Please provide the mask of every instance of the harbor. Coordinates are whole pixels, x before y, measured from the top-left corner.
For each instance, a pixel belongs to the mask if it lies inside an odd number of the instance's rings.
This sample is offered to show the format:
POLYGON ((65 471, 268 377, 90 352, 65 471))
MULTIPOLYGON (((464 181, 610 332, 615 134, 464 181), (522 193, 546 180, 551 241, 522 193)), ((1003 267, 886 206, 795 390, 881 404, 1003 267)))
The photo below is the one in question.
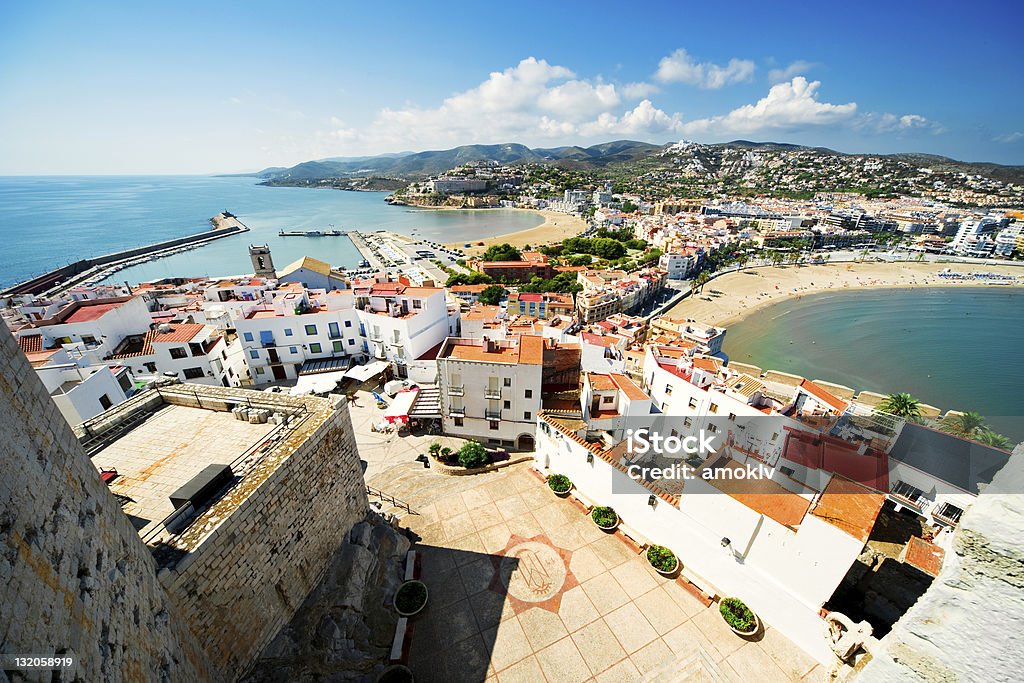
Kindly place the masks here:
POLYGON ((278 234, 281 237, 329 237, 346 236, 347 232, 334 229, 327 230, 309 230, 305 231, 295 230, 292 231, 280 230, 278 234))

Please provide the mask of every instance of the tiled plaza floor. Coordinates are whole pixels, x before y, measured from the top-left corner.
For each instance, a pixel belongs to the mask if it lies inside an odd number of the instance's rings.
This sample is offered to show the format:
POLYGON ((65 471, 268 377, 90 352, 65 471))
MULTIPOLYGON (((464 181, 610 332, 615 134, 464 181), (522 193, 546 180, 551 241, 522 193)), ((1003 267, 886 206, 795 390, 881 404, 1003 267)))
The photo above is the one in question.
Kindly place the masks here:
POLYGON ((723 622, 715 605, 707 606, 681 583, 658 576, 635 546, 600 530, 573 502, 556 498, 525 462, 484 476, 446 477, 427 470, 418 475, 420 486, 404 492, 418 512, 401 520, 420 536, 421 577, 431 592, 426 610, 413 619, 409 664, 418 681, 638 681, 782 681, 823 680, 826 672, 814 661, 771 627, 750 641, 734 635, 723 622))

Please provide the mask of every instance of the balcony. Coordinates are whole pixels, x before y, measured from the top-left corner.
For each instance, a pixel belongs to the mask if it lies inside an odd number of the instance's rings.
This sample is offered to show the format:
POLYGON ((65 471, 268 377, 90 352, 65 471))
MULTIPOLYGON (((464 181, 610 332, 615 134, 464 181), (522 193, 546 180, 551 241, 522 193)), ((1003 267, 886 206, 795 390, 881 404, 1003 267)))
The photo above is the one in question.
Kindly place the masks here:
POLYGON ((501 420, 501 410, 493 410, 487 409, 489 410, 485 410, 485 418, 493 420, 501 420))
POLYGON ((502 394, 501 389, 495 389, 489 388, 485 390, 485 398, 489 400, 500 400, 502 394))
POLYGON ((464 396, 464 385, 459 385, 457 386, 450 386, 448 389, 448 394, 452 396, 464 396))
POLYGON ((449 406, 448 412, 450 416, 455 417, 465 417, 465 406, 454 407, 456 406, 449 406))

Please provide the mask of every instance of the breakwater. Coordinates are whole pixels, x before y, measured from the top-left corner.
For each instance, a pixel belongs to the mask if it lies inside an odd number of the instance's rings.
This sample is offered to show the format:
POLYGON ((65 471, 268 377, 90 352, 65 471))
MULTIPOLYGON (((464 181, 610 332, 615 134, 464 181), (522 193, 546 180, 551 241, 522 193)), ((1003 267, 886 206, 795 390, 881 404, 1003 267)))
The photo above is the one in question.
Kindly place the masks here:
POLYGON ((49 271, 4 290, 0 295, 7 296, 26 294, 53 294, 90 279, 106 277, 121 267, 132 265, 141 260, 166 255, 250 230, 236 217, 226 211, 211 218, 212 230, 95 257, 82 259, 49 271))

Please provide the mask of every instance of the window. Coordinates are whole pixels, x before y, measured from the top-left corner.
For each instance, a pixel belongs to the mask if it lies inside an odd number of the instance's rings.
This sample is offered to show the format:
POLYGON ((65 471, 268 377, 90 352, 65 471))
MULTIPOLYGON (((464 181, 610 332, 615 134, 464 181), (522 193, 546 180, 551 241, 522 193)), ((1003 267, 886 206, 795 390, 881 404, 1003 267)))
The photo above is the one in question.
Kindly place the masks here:
POLYGON ((664 393, 667 395, 671 395, 672 393, 672 385, 670 384, 666 384, 665 391, 664 393))
POLYGON ((529 399, 532 398, 533 393, 531 389, 527 389, 526 391, 525 389, 525 398, 529 399))
POLYGON ((776 441, 778 437, 778 432, 773 432, 771 439, 772 442, 776 441))
POLYGON ((605 404, 610 404, 614 403, 615 397, 614 395, 604 395, 606 396, 602 396, 602 403, 605 404))
POLYGON ((262 366, 258 366, 255 368, 256 374, 261 375, 265 373, 264 367, 262 366))
POLYGON ((492 430, 498 430, 499 428, 499 421, 495 420, 490 420, 489 423, 489 429, 492 430))
POLYGON ((719 428, 714 424, 713 423, 709 423, 707 427, 707 431, 713 434, 718 432, 719 428))
POLYGON ((963 510, 956 506, 946 502, 934 513, 934 516, 955 525, 959 523, 963 510))
POLYGON ((343 343, 341 340, 337 340, 332 343, 332 350, 335 352, 343 352, 343 343))
POLYGON ((693 422, 691 418, 687 417, 685 417, 683 423, 685 427, 692 427, 693 422))
POLYGON ((511 387, 511 378, 503 378, 503 386, 506 387, 511 387))
POLYGON ((104 394, 99 397, 99 402, 104 411, 112 406, 112 402, 107 394, 104 394))
POLYGON ((316 325, 305 325, 304 330, 306 335, 317 335, 317 329, 316 325))
POLYGON ((355 339, 353 338, 349 338, 348 340, 348 344, 351 345, 355 345, 355 339))
POLYGON ((455 426, 460 427, 464 426, 464 418, 462 417, 456 417, 455 416, 454 421, 455 426))
POLYGON ((393 330, 393 344, 397 344, 401 343, 401 334, 399 330, 393 330))
POLYGON ((309 345, 309 349, 311 353, 318 354, 322 352, 322 347, 320 343, 313 343, 309 345))
POLYGON ((709 412, 712 413, 717 413, 718 411, 718 405, 715 403, 711 403, 709 408, 709 412))
POLYGON ((779 469, 784 475, 792 477, 795 471, 793 468, 788 467, 784 466, 780 466, 779 469))
POLYGON ((346 328, 351 328, 352 326, 352 321, 350 320, 345 320, 344 323, 346 328))
POLYGON ((671 428, 670 435, 673 437, 677 437, 679 436, 679 432, 673 428, 672 430, 671 428))
POLYGON ((689 407, 692 409, 696 409, 698 405, 698 402, 696 398, 690 398, 689 403, 689 407))
POLYGON ((729 413, 728 419, 731 421, 736 421, 737 415, 734 413, 729 413))
POLYGON ((244 341, 250 342, 254 342, 254 337, 252 333, 250 332, 244 332, 243 335, 244 341))
POLYGON ((895 495, 910 501, 916 504, 924 495, 923 491, 911 485, 901 481, 899 481, 893 486, 892 493, 895 495))
POLYGON ((148 372, 154 373, 157 371, 156 364, 153 362, 146 362, 148 363, 144 363, 144 367, 146 368, 148 372))
POLYGON ((414 299, 412 303, 413 303, 413 309, 422 309, 422 300, 414 299))
POLYGON ((250 357, 253 359, 258 359, 260 358, 260 354, 258 350, 250 350, 250 357))
POLYGON ((530 420, 532 419, 531 412, 527 411, 525 412, 524 413, 524 420, 530 420))
POLYGON ((291 328, 285 328, 284 331, 285 336, 289 337, 293 336, 293 332, 291 328))
POLYGON ((183 374, 186 379, 193 379, 200 378, 204 376, 204 372, 202 368, 198 367, 192 368, 187 368, 183 370, 183 374))
POLYGON ((511 404, 510 400, 505 400, 503 403, 503 408, 506 409, 510 409, 511 405, 511 404))
POLYGON ((338 338, 341 336, 339 325, 337 322, 329 322, 329 337, 333 339, 338 338))
POLYGON ((187 358, 187 350, 183 347, 175 347, 168 350, 169 351, 171 358, 178 359, 187 358))
POLYGON ((86 344, 95 344, 96 340, 94 336, 90 335, 81 335, 81 341, 86 344))
POLYGON ((298 352, 298 348, 296 346, 293 346, 289 347, 289 352, 294 355, 299 353, 298 352))

